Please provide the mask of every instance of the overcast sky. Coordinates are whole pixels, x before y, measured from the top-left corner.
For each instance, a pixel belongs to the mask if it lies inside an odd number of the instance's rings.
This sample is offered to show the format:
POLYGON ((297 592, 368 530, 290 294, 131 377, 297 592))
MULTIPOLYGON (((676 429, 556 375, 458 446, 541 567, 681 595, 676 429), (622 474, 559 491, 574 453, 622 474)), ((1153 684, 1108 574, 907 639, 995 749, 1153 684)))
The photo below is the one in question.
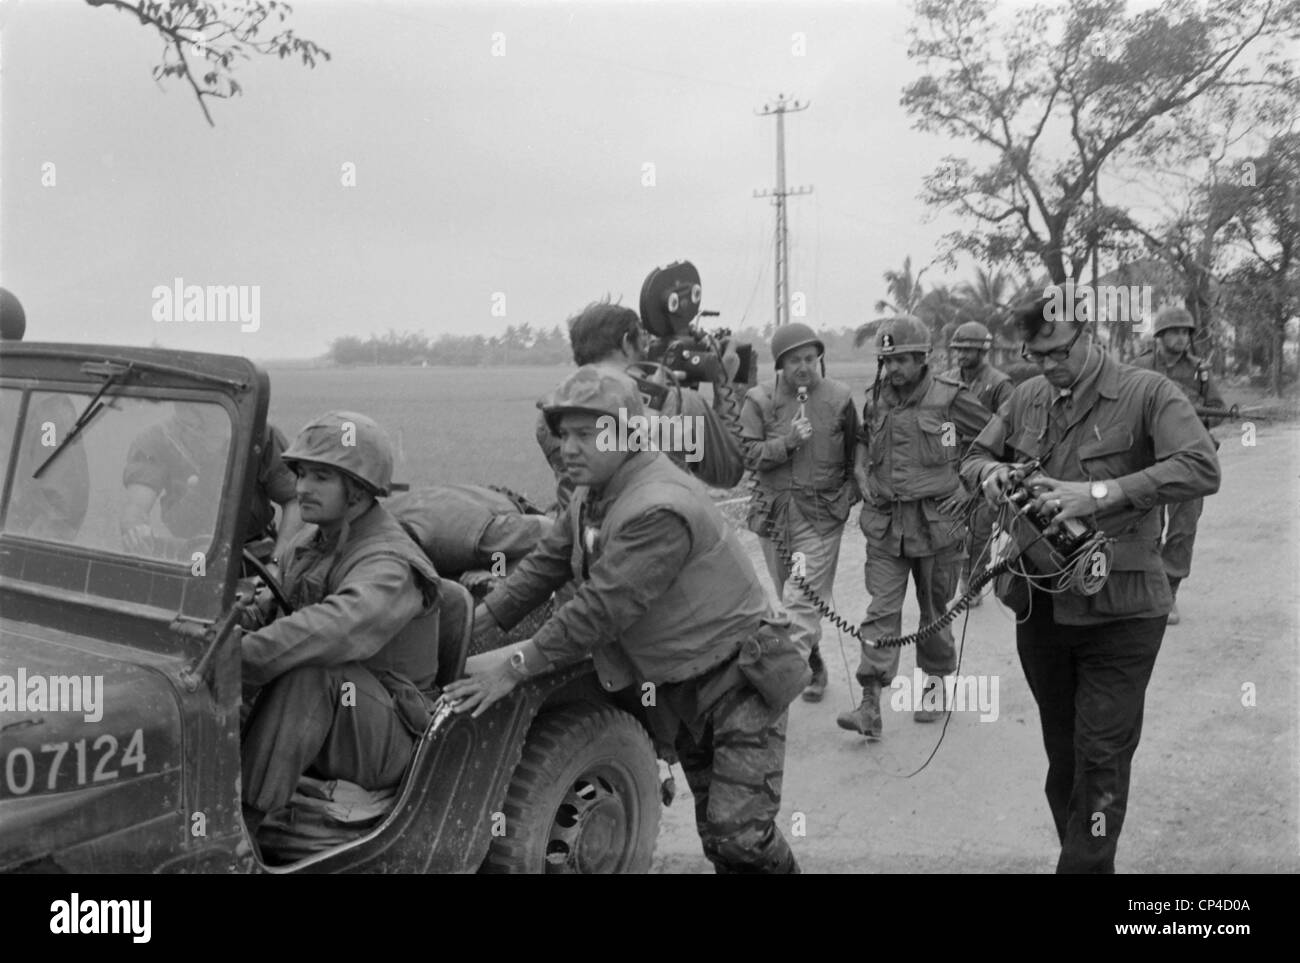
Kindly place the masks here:
POLYGON ((268 358, 320 356, 335 336, 388 330, 494 334, 511 322, 551 326, 607 291, 635 307, 643 278, 653 266, 688 257, 701 270, 706 304, 733 325, 771 321, 773 208, 751 192, 774 185, 775 121, 754 112, 781 93, 812 102, 809 110, 787 116, 788 181, 816 191, 790 201, 791 289, 806 296, 807 321, 833 327, 857 325, 884 291, 880 276, 910 253, 917 267, 929 263, 952 219, 931 214, 917 199, 923 176, 952 145, 915 131, 898 103, 903 86, 919 74, 905 56, 909 8, 896 0, 853 3, 570 3, 298 2, 291 25, 334 55, 315 69, 263 57, 237 67, 243 97, 209 103, 217 126, 208 127, 190 91, 173 81, 160 88, 149 73, 162 52, 157 34, 120 12, 74 0, 0 0, 3 34, 0 280, 25 302, 29 338, 147 343, 268 358), (260 328, 249 332, 232 323, 162 323, 153 319, 154 288, 184 284, 260 286, 260 328), (345 164, 355 165, 355 188, 342 185, 345 164))

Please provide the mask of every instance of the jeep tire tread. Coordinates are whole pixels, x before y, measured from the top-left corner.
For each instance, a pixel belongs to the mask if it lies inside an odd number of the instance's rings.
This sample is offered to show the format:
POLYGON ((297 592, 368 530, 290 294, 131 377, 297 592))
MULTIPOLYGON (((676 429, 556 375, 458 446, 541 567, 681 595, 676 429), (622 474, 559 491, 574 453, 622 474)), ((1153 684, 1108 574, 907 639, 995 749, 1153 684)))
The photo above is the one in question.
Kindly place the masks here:
POLYGON ((630 715, 609 705, 578 703, 540 714, 533 722, 503 805, 504 824, 493 837, 482 870, 489 873, 644 873, 650 869, 661 816, 657 761, 650 739, 641 724, 630 715))

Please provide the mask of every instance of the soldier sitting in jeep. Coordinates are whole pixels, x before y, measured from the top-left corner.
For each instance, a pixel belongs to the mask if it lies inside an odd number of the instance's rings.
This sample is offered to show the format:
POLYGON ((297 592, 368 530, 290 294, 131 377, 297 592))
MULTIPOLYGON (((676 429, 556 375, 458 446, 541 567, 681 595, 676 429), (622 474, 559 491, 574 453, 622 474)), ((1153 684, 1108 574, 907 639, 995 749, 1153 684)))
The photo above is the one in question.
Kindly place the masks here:
POLYGON ((438 576, 429 560, 376 498, 389 492, 393 461, 389 438, 375 422, 360 414, 332 411, 305 427, 282 457, 297 474, 297 493, 303 520, 317 525, 295 539, 282 562, 283 590, 294 611, 270 622, 274 606, 269 596, 246 607, 242 622, 255 630, 241 639, 245 699, 256 697, 242 735, 242 780, 245 821, 252 836, 267 815, 287 805, 303 773, 352 782, 372 791, 397 785, 430 718, 425 692, 433 690, 438 656, 417 634, 405 639, 400 633, 413 619, 432 610, 438 591, 438 576))

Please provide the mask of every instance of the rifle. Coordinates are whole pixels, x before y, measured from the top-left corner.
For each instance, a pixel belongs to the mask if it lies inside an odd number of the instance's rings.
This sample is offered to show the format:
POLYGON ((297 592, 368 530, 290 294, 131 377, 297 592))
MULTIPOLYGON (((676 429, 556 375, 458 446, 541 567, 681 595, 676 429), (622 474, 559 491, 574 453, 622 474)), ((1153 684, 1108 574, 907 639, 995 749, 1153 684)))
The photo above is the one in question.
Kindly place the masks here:
POLYGON ((1235 404, 1227 408, 1216 408, 1197 405, 1194 410, 1199 417, 1218 417, 1233 421, 1242 420, 1269 420, 1274 416, 1261 413, 1266 407, 1262 405, 1243 408, 1235 404))

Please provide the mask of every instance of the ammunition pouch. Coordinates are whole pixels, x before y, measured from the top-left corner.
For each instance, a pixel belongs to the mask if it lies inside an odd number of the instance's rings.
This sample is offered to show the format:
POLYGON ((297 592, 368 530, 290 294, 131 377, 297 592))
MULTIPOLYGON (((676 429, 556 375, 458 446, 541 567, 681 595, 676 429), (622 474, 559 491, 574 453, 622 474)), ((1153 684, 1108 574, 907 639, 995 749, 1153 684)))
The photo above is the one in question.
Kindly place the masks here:
POLYGON ((785 625, 764 620, 753 637, 742 644, 737 660, 738 669, 776 715, 785 711, 811 680, 811 668, 791 639, 785 625))

